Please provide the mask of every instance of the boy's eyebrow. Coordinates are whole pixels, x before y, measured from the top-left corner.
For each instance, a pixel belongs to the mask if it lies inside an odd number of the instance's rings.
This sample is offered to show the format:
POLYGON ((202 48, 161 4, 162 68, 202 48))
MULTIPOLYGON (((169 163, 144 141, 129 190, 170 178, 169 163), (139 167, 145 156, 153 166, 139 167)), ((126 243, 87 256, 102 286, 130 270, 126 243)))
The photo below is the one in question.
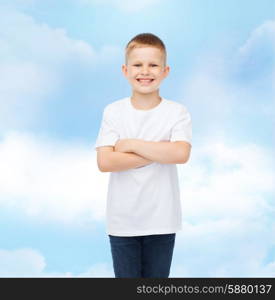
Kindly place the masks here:
MULTIPOLYGON (((137 63, 141 63, 143 62, 136 60, 138 61, 135 61, 131 62, 136 64, 137 63)), ((158 64, 158 62, 151 61, 151 62, 148 63, 154 64, 158 64)))

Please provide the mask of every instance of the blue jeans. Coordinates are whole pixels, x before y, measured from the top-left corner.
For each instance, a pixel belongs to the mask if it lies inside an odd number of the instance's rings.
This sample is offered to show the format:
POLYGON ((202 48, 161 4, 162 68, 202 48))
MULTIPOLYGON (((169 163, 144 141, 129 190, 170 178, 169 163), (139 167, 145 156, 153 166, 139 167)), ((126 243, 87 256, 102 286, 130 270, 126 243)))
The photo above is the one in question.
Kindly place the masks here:
POLYGON ((175 233, 164 234, 141 236, 122 237, 109 235, 114 271, 116 279, 117 278, 169 278, 170 269, 175 241, 175 233))

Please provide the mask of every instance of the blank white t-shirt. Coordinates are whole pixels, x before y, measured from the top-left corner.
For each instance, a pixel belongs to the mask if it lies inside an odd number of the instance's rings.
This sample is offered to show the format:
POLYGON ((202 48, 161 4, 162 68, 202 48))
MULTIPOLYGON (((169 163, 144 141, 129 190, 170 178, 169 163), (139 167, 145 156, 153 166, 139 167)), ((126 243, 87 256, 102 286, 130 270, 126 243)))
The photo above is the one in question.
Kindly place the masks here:
MULTIPOLYGON (((138 236, 145 235, 174 233, 182 228, 182 217, 179 186, 177 168, 177 164, 165 164, 154 162, 145 166, 128 170, 110 173, 107 197, 106 218, 107 216, 107 234, 117 236, 138 236)), ((115 146, 118 139, 141 139, 147 141, 185 141, 191 144, 192 132, 191 119, 190 115, 185 106, 177 102, 164 99, 155 107, 149 110, 138 110, 132 105, 130 97, 126 97, 109 104, 105 107, 100 130, 96 141, 95 148, 103 146, 115 146)))

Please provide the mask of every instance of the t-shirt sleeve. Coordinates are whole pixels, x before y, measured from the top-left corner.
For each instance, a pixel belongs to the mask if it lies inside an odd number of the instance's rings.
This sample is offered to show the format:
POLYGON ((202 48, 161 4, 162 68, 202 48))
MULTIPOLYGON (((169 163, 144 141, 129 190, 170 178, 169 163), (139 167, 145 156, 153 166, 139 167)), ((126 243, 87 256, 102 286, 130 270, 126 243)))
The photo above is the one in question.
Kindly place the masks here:
POLYGON ((190 114, 185 107, 182 107, 177 115, 177 118, 173 127, 172 127, 170 140, 171 142, 178 141, 185 141, 191 144, 192 146, 192 123, 190 114))
POLYGON ((115 146, 116 143, 119 138, 119 134, 114 117, 114 113, 111 112, 110 109, 105 108, 103 114, 101 125, 97 139, 94 148, 96 149, 97 147, 106 146, 115 146))

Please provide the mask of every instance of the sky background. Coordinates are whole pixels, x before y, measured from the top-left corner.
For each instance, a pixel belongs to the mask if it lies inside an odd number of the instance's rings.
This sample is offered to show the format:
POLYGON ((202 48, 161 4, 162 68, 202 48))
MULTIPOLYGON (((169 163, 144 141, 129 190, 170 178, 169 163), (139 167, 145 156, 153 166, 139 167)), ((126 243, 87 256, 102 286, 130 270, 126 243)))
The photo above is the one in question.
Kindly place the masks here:
POLYGON ((94 146, 100 126, 103 109, 107 104, 131 94, 131 89, 121 71, 121 66, 124 62, 124 47, 131 38, 139 33, 150 32, 159 36, 166 44, 171 72, 161 85, 160 96, 186 105, 192 117, 193 135, 192 152, 188 164, 178 165, 183 215, 183 230, 177 233, 170 277, 275 277, 274 131, 275 107, 275 0, 142 0, 136 1, 100 0, 0 0, 0 277, 114 277, 109 241, 105 228, 105 210, 109 173, 100 173, 97 167, 94 146))

